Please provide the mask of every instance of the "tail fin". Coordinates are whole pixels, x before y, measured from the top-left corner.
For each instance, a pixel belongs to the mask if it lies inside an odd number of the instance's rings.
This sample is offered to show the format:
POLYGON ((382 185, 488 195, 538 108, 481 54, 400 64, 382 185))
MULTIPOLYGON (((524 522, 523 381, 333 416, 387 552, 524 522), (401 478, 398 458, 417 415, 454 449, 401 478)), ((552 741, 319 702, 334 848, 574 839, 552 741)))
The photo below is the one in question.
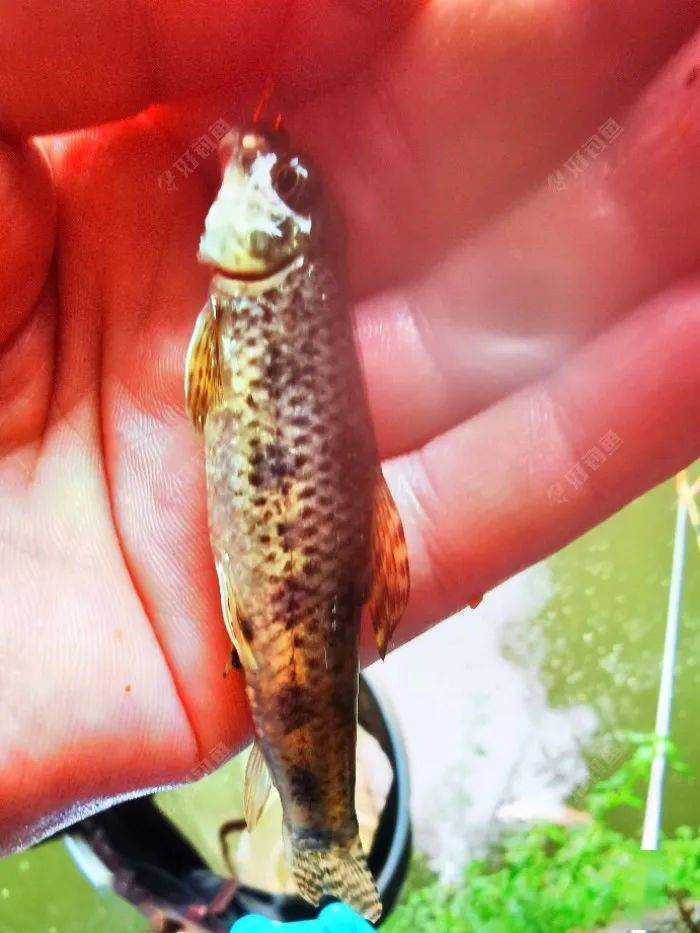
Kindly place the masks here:
POLYGON ((365 858, 359 838, 346 845, 333 844, 326 850, 304 850, 293 848, 291 854, 291 869, 301 896, 316 906, 324 894, 336 897, 372 922, 376 922, 381 915, 382 909, 377 889, 365 858))

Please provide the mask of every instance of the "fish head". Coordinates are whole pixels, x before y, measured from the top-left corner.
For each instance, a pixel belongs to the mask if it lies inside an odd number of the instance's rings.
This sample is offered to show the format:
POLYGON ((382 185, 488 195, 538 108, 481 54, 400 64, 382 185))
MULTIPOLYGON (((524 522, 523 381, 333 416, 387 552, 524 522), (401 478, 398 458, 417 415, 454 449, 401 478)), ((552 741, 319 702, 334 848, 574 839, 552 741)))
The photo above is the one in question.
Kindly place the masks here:
POLYGON ((255 127, 233 131, 221 140, 220 149, 223 177, 219 192, 207 215, 199 249, 199 261, 215 266, 219 272, 234 279, 263 280, 288 268, 297 268, 312 249, 320 219, 322 200, 316 172, 306 157, 290 148, 286 133, 255 127))

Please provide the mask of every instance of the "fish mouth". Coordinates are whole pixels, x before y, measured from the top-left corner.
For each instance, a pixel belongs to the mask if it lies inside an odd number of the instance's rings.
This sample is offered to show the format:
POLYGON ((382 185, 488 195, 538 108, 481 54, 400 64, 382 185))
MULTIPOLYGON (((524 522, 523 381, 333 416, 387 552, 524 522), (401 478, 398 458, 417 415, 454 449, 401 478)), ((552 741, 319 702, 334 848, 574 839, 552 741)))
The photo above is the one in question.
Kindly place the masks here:
POLYGON ((246 272, 226 270, 217 265, 214 274, 210 290, 233 298, 245 296, 250 297, 255 297, 283 286, 290 274, 304 266, 305 257, 302 253, 291 259, 273 268, 259 272, 246 272))
POLYGON ((225 269, 220 266, 215 266, 215 272, 216 276, 229 282, 232 286, 236 284, 258 286, 263 285, 268 282, 278 282, 288 274, 301 266, 304 261, 303 255, 298 255, 270 269, 252 272, 225 269))

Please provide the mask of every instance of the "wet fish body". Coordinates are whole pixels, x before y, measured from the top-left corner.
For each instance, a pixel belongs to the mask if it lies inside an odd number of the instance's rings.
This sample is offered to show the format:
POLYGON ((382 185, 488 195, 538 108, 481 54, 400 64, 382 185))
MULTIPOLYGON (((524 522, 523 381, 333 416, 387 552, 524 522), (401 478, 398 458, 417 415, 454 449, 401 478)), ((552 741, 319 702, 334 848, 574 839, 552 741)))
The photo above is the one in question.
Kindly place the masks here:
POLYGON ((380 915, 379 899, 361 849, 354 803, 360 615, 367 604, 382 654, 408 596, 408 575, 402 527, 381 472, 345 295, 342 259, 316 183, 313 200, 304 201, 294 183, 309 184, 310 170, 276 138, 257 132, 239 135, 231 144, 220 197, 210 213, 201 251, 216 268, 207 305, 201 313, 189 351, 186 386, 188 411, 205 439, 210 537, 222 595, 222 612, 244 671, 258 741, 247 773, 246 818, 254 824, 266 797, 268 773, 280 793, 289 862, 301 894, 316 904, 323 893, 332 893, 374 920, 380 915), (280 192, 280 165, 288 174, 280 192))

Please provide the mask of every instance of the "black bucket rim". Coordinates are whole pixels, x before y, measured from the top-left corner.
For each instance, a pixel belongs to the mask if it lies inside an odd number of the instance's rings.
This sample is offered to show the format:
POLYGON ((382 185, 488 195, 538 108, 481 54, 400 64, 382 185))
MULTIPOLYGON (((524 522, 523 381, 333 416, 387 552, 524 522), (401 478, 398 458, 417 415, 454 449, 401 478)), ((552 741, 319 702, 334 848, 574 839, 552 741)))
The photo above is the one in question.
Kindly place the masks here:
MULTIPOLYGON (((227 881, 207 866, 190 843, 155 806, 152 792, 115 805, 74 825, 62 834, 68 851, 76 867, 92 886, 101 889, 110 888, 139 909, 159 909, 199 924, 203 930, 228 931, 234 921, 249 913, 257 913, 275 920, 302 920, 314 917, 317 910, 296 895, 275 894, 247 885, 240 885, 226 911, 216 915, 201 917, 203 902, 208 904, 227 881), (175 855, 175 865, 181 858, 185 867, 182 878, 166 869, 161 870, 157 861, 134 857, 134 836, 127 831, 136 825, 149 828, 149 837, 162 833, 168 855, 175 855), (120 813, 126 817, 126 823, 118 817, 120 813)), ((376 739, 388 759, 392 772, 391 786, 382 811, 369 856, 384 909, 381 922, 390 914, 405 879, 411 848, 410 794, 408 760, 402 733, 392 706, 381 689, 360 675, 358 720, 364 729, 376 739)))

